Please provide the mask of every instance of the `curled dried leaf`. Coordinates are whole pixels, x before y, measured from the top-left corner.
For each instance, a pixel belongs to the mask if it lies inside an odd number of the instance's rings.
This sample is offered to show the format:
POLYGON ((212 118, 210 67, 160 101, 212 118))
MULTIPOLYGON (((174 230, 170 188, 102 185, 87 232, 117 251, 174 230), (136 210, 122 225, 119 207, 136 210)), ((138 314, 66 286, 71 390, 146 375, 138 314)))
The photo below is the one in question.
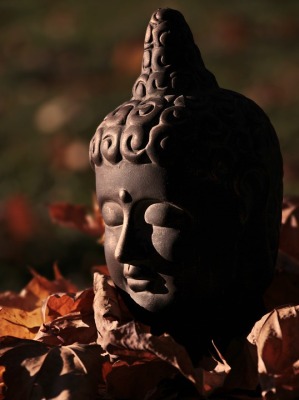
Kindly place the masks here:
POLYGON ((254 326, 248 338, 249 342, 256 346, 258 358, 258 370, 260 383, 264 399, 281 399, 288 400, 299 399, 299 376, 298 372, 299 358, 299 306, 288 306, 277 308, 267 314, 259 321, 254 326))
MULTIPOLYGON (((174 371, 178 372, 194 385, 198 394, 204 394, 211 393, 214 389, 222 384, 230 369, 228 365, 223 358, 220 361, 214 360, 213 366, 206 370, 201 367, 195 369, 185 348, 174 341, 170 335, 165 334, 159 337, 155 336, 150 333, 150 327, 136 322, 123 304, 110 278, 95 271, 94 276, 94 286, 95 296, 94 301, 95 321, 98 332, 98 342, 111 356, 114 361, 113 368, 119 367, 130 368, 145 364, 148 365, 142 367, 143 370, 150 369, 154 362, 165 364, 165 369, 169 374, 169 379, 174 373, 174 371), (120 360, 127 362, 127 367, 120 363, 120 360)), ((165 378, 165 374, 161 374, 160 379, 165 378)), ((109 373, 107 379, 109 382, 109 373)))
POLYGON ((54 294, 48 297, 42 308, 43 323, 39 331, 35 337, 35 339, 50 345, 69 345, 76 342, 83 343, 91 343, 96 341, 97 334, 95 325, 92 305, 94 296, 93 290, 90 288, 75 294, 67 293, 54 294))

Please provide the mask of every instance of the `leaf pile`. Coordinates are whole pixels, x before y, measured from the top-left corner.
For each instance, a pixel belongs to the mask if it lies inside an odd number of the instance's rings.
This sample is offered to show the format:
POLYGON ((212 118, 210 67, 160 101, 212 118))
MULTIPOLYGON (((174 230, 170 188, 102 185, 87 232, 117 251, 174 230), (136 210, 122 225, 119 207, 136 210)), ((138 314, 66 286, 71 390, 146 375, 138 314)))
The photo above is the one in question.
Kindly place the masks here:
POLYGON ((16 338, 7 336, 2 338, 0 352, 1 362, 5 369, 3 376, 5 381, 4 394, 0 398, 5 399, 23 400, 28 399, 67 399, 78 400, 95 398, 101 377, 99 373, 100 369, 101 352, 101 348, 94 344, 87 345, 75 344, 68 346, 62 346, 50 347, 37 341, 16 338))
POLYGON ((61 292, 71 292, 75 293, 77 290, 76 286, 67 280, 63 278, 57 266, 54 264, 54 275, 55 279, 51 281, 40 275, 32 269, 31 270, 33 278, 21 292, 22 293, 17 293, 8 291, 0 294, 0 318, 1 322, 0 327, 0 336, 10 335, 21 338, 33 338, 37 332, 42 322, 41 308, 43 300, 52 293, 61 292))
MULTIPOLYGON (((215 346, 212 354, 201 361, 200 365, 194 366, 185 348, 176 342, 166 332, 160 336, 151 335, 150 327, 135 320, 123 302, 110 277, 106 266, 94 267, 94 287, 80 291, 60 274, 58 267, 54 265, 54 280, 50 281, 31 270, 33 278, 20 293, 7 292, 0 294, 0 365, 0 400, 40 400, 47 399, 58 400, 95 399, 161 400, 165 399, 270 400, 294 400, 299 398, 299 254, 295 252, 299 237, 298 228, 299 202, 284 202, 281 242, 275 278, 264 296, 269 311, 261 320, 256 322, 246 341, 232 342, 228 355, 229 363, 224 359, 215 346), (259 383, 261 391, 254 390, 259 383)), ((98 238, 103 236, 100 211, 93 216, 96 228, 92 229, 86 214, 86 209, 64 204, 55 204, 50 210, 53 220, 62 225, 83 231, 98 238)))

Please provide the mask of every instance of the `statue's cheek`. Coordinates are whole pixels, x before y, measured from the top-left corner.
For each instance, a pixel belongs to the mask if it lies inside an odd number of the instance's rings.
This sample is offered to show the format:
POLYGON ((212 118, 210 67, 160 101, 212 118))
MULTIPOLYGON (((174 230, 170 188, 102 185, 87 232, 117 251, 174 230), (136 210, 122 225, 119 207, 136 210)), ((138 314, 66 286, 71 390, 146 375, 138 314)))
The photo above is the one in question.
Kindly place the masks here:
POLYGON ((182 241, 180 229, 173 229, 175 228, 153 226, 153 230, 151 238, 152 244, 156 252, 165 260, 169 262, 176 262, 181 261, 182 257, 181 250, 181 245, 182 241))
POLYGON ((116 262, 115 257, 115 250, 118 243, 121 232, 121 229, 115 228, 110 228, 106 226, 105 231, 105 239, 104 248, 105 252, 106 260, 108 263, 113 261, 116 262))

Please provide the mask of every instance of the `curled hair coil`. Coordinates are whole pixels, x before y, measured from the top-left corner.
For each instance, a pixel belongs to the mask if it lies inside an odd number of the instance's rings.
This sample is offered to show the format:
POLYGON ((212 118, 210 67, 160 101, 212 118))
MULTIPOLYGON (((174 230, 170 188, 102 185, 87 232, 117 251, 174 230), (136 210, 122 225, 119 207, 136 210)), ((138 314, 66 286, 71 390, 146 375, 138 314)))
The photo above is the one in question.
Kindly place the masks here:
POLYGON ((116 164, 121 158, 119 149, 119 145, 121 133, 122 131, 122 127, 118 126, 114 127, 110 127, 103 132, 100 145, 100 150, 103 157, 105 159, 111 163, 116 164))
POLYGON ((120 150, 123 158, 133 163, 138 163, 146 158, 146 146, 148 139, 147 135, 144 135, 144 132, 142 132, 142 127, 138 126, 129 126, 123 133, 121 139, 120 146, 120 150))

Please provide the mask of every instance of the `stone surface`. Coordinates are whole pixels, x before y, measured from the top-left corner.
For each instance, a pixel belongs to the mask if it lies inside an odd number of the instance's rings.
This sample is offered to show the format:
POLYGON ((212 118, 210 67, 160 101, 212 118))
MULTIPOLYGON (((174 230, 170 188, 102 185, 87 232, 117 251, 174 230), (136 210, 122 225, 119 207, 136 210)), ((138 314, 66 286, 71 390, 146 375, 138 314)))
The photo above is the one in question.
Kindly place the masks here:
POLYGON ((277 256, 282 198, 282 161, 278 139, 270 120, 260 107, 241 94, 220 88, 213 74, 207 70, 186 21, 180 12, 170 9, 158 9, 152 16, 146 31, 142 70, 133 87, 132 97, 109 114, 99 126, 90 144, 90 159, 95 170, 97 194, 105 223, 105 252, 108 268, 112 278, 136 318, 150 324, 154 334, 171 333, 176 340, 185 346, 195 361, 209 350, 209 342, 213 338, 223 352, 232 338, 245 334, 264 312, 262 296, 272 277, 277 256), (200 314, 202 325, 194 325, 200 314))

